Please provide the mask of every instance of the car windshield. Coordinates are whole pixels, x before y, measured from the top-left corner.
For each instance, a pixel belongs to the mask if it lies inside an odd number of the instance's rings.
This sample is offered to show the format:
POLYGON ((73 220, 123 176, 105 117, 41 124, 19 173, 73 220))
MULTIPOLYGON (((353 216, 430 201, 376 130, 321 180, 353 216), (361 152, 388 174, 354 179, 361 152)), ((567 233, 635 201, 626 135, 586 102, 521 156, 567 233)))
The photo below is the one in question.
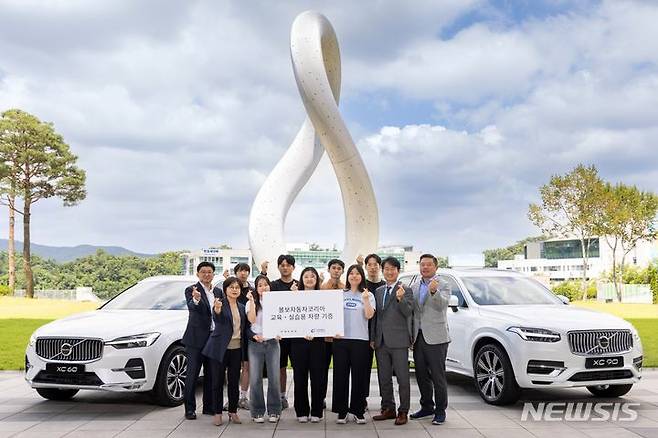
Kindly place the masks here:
POLYGON ((136 284, 126 290, 117 296, 102 307, 103 310, 177 310, 186 309, 186 303, 184 293, 185 288, 190 285, 190 280, 165 280, 161 281, 149 281, 136 284))
POLYGON ((516 305, 539 304, 562 304, 562 301, 551 292, 535 280, 529 278, 505 276, 492 276, 490 277, 462 277, 462 280, 474 301, 480 305, 516 305))

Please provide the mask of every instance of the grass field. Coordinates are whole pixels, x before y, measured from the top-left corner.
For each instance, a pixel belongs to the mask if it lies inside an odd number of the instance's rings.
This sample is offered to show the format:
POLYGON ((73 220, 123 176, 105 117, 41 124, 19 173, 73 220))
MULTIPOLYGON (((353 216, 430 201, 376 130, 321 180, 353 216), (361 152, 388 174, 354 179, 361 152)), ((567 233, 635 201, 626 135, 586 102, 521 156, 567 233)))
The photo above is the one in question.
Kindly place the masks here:
POLYGON ((67 300, 41 299, 29 299, 23 298, 2 296, 0 299, 0 319, 12 318, 13 319, 21 318, 42 319, 57 319, 68 315, 85 311, 93 310, 99 307, 100 303, 84 302, 79 302, 67 300))
POLYGON ((24 352, 30 336, 37 328, 51 321, 51 319, 0 319, 0 337, 3 347, 0 351, 0 370, 5 370, 24 369, 24 352))
POLYGON ((644 304, 629 304, 607 303, 589 300, 591 301, 574 301, 572 304, 576 306, 598 311, 609 313, 625 319, 658 319, 658 305, 644 304))
MULTIPOLYGON (((80 302, 74 302, 63 300, 36 299, 30 300, 24 298, 0 297, 0 343, 3 347, 0 351, 0 370, 17 369, 24 369, 24 352, 31 333, 37 328, 53 320, 72 314, 97 308, 98 303, 80 302)), ((584 302, 575 301, 572 305, 613 314, 627 320, 633 324, 640 333, 644 349, 644 367, 658 367, 658 305, 601 303, 590 301, 584 302)))
POLYGON ((0 343, 3 347, 0 351, 0 370, 24 369, 24 352, 30 336, 37 328, 53 320, 72 314, 95 309, 100 305, 98 303, 82 302, 73 302, 68 300, 30 299, 2 296, 0 300, 0 343))

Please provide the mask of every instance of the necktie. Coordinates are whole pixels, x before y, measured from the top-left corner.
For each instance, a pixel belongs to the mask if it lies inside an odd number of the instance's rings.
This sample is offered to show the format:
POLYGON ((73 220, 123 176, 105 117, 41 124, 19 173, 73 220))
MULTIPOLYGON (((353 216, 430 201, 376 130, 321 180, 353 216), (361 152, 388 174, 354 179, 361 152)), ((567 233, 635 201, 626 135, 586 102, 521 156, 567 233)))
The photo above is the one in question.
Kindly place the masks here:
POLYGON ((428 292, 428 288, 429 288, 428 284, 423 282, 422 288, 421 286, 420 289, 420 302, 422 306, 425 302, 427 297, 428 292))
POLYGON ((388 299, 390 292, 391 288, 389 285, 386 289, 385 295, 384 296, 383 305, 386 305, 386 303, 388 299))

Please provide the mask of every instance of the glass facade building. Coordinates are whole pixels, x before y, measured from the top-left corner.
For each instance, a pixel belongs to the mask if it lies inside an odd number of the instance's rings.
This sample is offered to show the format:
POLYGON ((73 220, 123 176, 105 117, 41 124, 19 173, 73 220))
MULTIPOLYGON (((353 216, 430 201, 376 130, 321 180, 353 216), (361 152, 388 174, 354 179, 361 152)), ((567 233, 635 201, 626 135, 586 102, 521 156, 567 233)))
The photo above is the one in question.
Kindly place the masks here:
MULTIPOLYGON (((583 259, 581 241, 577 239, 572 239, 570 240, 546 241, 540 243, 540 257, 547 259, 567 259, 576 258, 583 259)), ((585 244, 589 246, 589 257, 599 257, 599 238, 587 239, 585 244)))

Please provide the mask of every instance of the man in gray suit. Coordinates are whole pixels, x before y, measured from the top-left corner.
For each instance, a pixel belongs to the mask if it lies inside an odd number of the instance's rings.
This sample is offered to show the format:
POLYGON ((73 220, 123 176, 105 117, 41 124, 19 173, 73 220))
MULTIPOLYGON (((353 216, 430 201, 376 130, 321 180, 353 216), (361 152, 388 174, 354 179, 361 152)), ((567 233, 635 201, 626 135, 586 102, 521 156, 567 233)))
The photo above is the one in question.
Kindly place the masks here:
POLYGON ((413 325, 413 350, 416 380, 420 391, 420 410, 410 415, 413 420, 433 415, 432 425, 442 424, 445 420, 447 404, 447 387, 445 365, 447 351, 450 340, 447 319, 447 311, 450 295, 450 290, 444 282, 441 287, 437 275, 438 259, 431 254, 422 254, 419 262, 421 278, 412 285, 414 300, 413 325), (433 392, 437 402, 433 401, 433 392))
POLYGON ((379 386, 381 397, 381 413, 372 417, 375 421, 391 419, 395 419, 395 425, 406 424, 410 402, 410 383, 408 361, 408 351, 411 344, 411 337, 413 302, 413 295, 410 288, 402 285, 398 280, 400 268, 400 263, 395 257, 390 257, 383 260, 382 265, 383 274, 386 284, 375 290, 376 310, 374 321, 371 328, 377 362, 379 386), (399 409, 396 417, 395 401, 392 378, 394 371, 397 379, 400 401, 399 409))

